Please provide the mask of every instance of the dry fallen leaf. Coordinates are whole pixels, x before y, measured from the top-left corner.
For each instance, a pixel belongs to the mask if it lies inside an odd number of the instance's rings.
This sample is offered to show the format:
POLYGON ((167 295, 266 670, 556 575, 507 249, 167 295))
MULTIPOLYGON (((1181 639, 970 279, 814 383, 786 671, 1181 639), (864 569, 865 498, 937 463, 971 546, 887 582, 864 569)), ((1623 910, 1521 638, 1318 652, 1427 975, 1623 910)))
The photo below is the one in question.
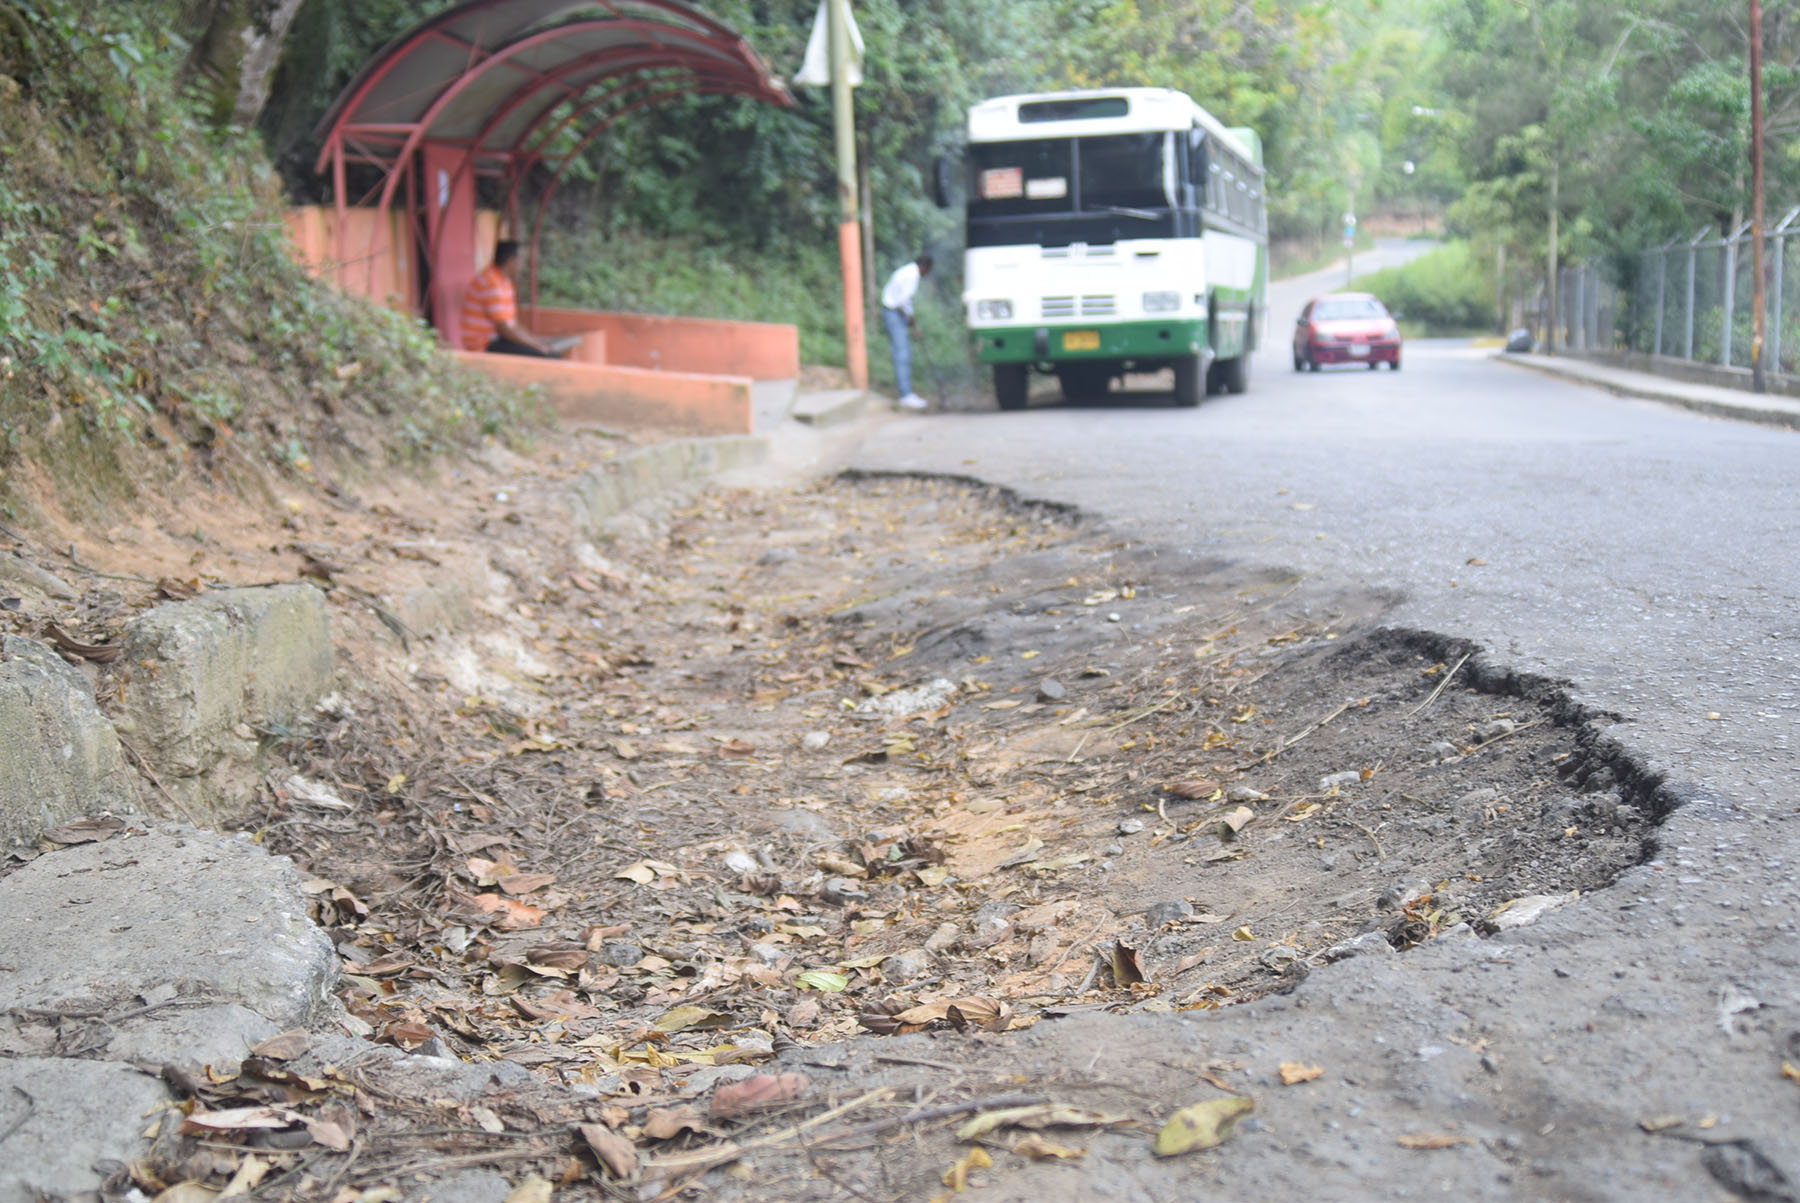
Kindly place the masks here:
POLYGON ((945 1171, 941 1177, 942 1184, 958 1194, 966 1189, 968 1176, 972 1170, 991 1167, 993 1163, 988 1154, 980 1146, 972 1149, 945 1171))
POLYGON ((671 1034, 697 1028, 714 1028, 728 1026, 731 1021, 729 1016, 697 1005, 688 1004, 674 1008, 659 1018, 652 1026, 658 1031, 671 1034))
POLYGON ((285 1032, 265 1039, 251 1048, 252 1055, 275 1061, 286 1061, 294 1059, 306 1052, 310 1046, 310 1035, 306 1031, 297 1029, 285 1032))
POLYGON ((1309 1066, 1299 1062, 1282 1062, 1279 1067, 1280 1081, 1285 1085, 1292 1085, 1314 1080, 1322 1076, 1324 1071, 1322 1066, 1309 1066))
POLYGON ((1397 1143, 1403 1147, 1411 1149, 1430 1150, 1449 1148, 1460 1145, 1472 1145, 1476 1143, 1472 1137, 1439 1133, 1422 1132, 1403 1135, 1397 1138, 1397 1143))
POLYGON ((1201 778, 1168 783, 1163 786, 1164 791, 1177 797, 1192 800, 1200 800, 1209 798, 1219 791, 1219 783, 1213 780, 1201 778))
POLYGON ((645 885, 649 884, 656 879, 657 873, 644 862, 640 861, 624 868, 615 873, 615 878, 633 881, 638 884, 645 885))
POLYGON ((1244 924, 1232 932, 1232 940, 1242 942, 1252 942, 1255 938, 1249 926, 1244 924))
POLYGON ((48 829, 41 834, 43 838, 57 844, 70 845, 102 841, 124 830, 126 825, 122 820, 110 817, 79 820, 48 829))
POLYGON ((962 1124, 955 1131, 956 1138, 963 1141, 975 1140, 1000 1127, 1010 1126, 1038 1129, 1053 1126, 1104 1127, 1132 1122, 1129 1117, 1114 1115, 1082 1107, 1055 1103, 1045 1103, 1005 1109, 981 1113, 962 1124))
POLYGON ((1225 1140, 1238 1119, 1254 1110, 1254 1101, 1249 1097, 1238 1096, 1211 1100, 1186 1107, 1174 1113, 1159 1132, 1154 1145, 1154 1152, 1159 1156, 1172 1156, 1215 1147, 1225 1140))
POLYGON ((553 1195, 553 1186, 549 1181, 534 1173, 528 1175, 506 1195, 504 1203, 549 1203, 553 1195))
POLYGON ((502 929, 518 929, 539 926, 546 913, 543 909, 495 894, 483 893, 475 896, 474 901, 477 907, 484 912, 497 913, 498 917, 493 925, 502 929))
POLYGON ((632 1142, 619 1135, 603 1124, 578 1124, 578 1129, 583 1139, 602 1166, 619 1179, 629 1179, 635 1171, 637 1166, 637 1151, 632 1142))
POLYGON ((811 970, 799 974, 795 982, 800 988, 828 993, 842 992, 848 987, 849 979, 843 974, 825 970, 811 970))
POLYGON ((707 1119, 692 1105, 681 1106, 651 1110, 642 1125, 644 1133, 648 1138, 655 1140, 668 1140, 685 1130, 704 1134, 707 1119))
POLYGON ((1229 812, 1217 818, 1218 834, 1223 841, 1233 839, 1255 816, 1254 812, 1246 806, 1240 805, 1229 812))
POLYGON ((1016 1154, 1039 1160, 1050 1160, 1054 1159, 1069 1160, 1077 1159, 1085 1155, 1086 1149, 1078 1149, 1056 1143, 1036 1134, 1031 1134, 1022 1138, 1013 1145, 1012 1151, 1016 1154))
POLYGON ((805 1074, 786 1073, 782 1074, 761 1074, 722 1085, 715 1092, 710 1106, 713 1119, 733 1118, 799 1098, 810 1088, 810 1080, 805 1074))
POLYGON ((297 1126, 303 1122, 303 1117, 288 1109, 266 1106, 254 1106, 211 1111, 197 1110, 183 1120, 180 1130, 184 1133, 260 1130, 279 1130, 297 1126))
POLYGON ((1115 941, 1108 954, 1108 964, 1116 986, 1125 987, 1143 982, 1147 979, 1139 960, 1137 950, 1119 941, 1115 941))

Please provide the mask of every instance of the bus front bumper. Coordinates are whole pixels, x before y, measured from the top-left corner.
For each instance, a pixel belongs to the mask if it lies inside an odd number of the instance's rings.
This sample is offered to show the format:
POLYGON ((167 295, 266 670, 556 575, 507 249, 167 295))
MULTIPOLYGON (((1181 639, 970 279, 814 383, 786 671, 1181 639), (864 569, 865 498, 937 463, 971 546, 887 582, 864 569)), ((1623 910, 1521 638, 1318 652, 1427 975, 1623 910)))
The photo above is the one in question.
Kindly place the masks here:
POLYGON ((970 330, 971 349, 977 362, 993 364, 1132 360, 1148 363, 1184 358, 1200 353, 1207 343, 1206 322, 1202 319, 1180 319, 1167 321, 1146 320, 1101 324, 1066 323, 1055 325, 993 327, 970 330))

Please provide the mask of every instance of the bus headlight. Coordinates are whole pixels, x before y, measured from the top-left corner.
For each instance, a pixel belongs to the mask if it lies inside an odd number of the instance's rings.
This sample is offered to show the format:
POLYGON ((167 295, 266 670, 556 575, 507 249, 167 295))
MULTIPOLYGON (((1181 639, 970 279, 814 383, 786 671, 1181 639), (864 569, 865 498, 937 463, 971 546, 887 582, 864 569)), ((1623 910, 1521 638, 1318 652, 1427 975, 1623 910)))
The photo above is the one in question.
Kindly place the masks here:
POLYGON ((1148 313, 1171 312, 1179 309, 1181 305, 1180 293, 1173 291, 1158 291, 1143 293, 1142 302, 1143 310, 1148 313))
POLYGON ((977 302, 975 307, 977 319, 986 321, 1003 320, 1011 319, 1013 315, 1013 307, 1010 300, 984 300, 977 302))

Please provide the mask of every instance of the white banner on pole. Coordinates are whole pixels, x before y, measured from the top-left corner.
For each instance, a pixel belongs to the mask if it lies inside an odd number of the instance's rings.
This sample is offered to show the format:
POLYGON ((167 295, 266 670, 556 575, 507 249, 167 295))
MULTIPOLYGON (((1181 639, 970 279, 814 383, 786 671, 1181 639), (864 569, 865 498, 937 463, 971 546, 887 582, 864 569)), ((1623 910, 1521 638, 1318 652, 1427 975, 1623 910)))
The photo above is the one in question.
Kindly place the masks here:
MULTIPOLYGON (((802 66, 794 77, 794 83, 804 86, 828 87, 831 82, 829 43, 829 21, 827 5, 835 0, 820 0, 802 66)), ((846 2, 844 10, 848 25, 852 57, 848 66, 848 79, 850 86, 855 87, 863 83, 862 64, 864 45, 860 32, 846 2)))

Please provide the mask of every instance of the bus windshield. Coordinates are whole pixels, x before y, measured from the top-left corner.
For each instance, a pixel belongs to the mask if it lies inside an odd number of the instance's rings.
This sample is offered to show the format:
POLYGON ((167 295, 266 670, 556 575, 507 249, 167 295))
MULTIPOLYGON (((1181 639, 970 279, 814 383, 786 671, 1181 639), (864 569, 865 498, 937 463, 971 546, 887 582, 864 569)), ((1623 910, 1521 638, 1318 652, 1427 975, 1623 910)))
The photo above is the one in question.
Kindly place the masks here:
POLYGON ((1113 212, 1119 209, 1167 211, 1171 205, 1164 188, 1164 132, 1150 132, 1063 139, 977 143, 968 149, 971 174, 968 215, 972 219, 1020 216, 1030 214, 1113 212))

